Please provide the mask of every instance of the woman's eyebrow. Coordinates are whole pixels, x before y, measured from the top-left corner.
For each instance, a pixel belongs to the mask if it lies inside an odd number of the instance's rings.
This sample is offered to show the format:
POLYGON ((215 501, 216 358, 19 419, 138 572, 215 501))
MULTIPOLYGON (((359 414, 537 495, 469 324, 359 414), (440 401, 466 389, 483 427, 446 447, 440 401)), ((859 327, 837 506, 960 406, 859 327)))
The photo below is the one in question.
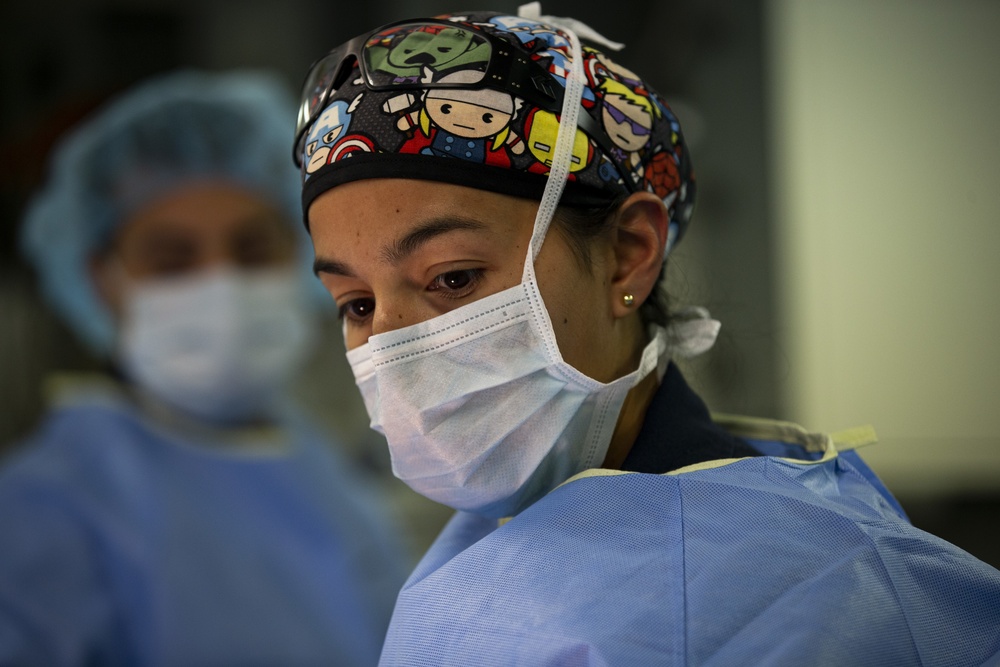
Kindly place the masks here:
MULTIPOLYGON (((440 235, 459 230, 482 230, 487 228, 486 224, 476 220, 459 216, 445 216, 432 219, 418 225, 402 237, 382 248, 380 255, 383 260, 392 264, 397 264, 414 252, 423 244, 440 235)), ((318 256, 313 262, 313 273, 319 277, 320 273, 348 277, 356 277, 355 273, 344 263, 318 256)))
POLYGON ((347 277, 355 277, 355 275, 345 264, 331 260, 318 257, 314 260, 313 267, 313 272, 317 277, 322 273, 347 277))
POLYGON ((425 243, 440 235, 458 230, 485 230, 488 225, 474 219, 457 216, 446 216, 432 219, 417 226, 401 238, 384 247, 381 251, 381 256, 384 261, 394 265, 399 263, 425 243))

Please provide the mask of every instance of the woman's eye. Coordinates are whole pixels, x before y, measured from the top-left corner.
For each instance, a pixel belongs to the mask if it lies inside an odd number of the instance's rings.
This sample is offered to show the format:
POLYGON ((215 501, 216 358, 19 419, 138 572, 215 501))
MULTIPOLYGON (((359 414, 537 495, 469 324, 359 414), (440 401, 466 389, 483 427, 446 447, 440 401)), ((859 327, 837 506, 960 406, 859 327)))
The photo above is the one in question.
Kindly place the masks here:
POLYGON ((200 253, 197 245, 183 240, 175 239, 165 239, 156 245, 137 253, 130 255, 130 260, 143 268, 143 273, 150 276, 159 276, 166 277, 173 276, 194 270, 199 264, 200 253))
POLYGON ((346 317, 349 320, 355 322, 361 322, 367 319, 374 312, 375 300, 371 298, 357 298, 349 301, 340 306, 338 312, 338 316, 342 319, 346 317))
POLYGON ((485 123, 490 124, 493 122, 494 117, 492 113, 485 113, 482 115, 482 119, 485 123))
POLYGON ((459 272, 453 272, 445 274, 441 277, 441 285, 452 290, 465 288, 472 280, 468 272, 461 271, 459 272))
POLYGON ((444 114, 449 114, 451 113, 452 105, 450 104, 443 104, 441 107, 441 113, 444 114))
POLYGON ((482 277, 483 269, 466 269, 443 273, 436 277, 428 288, 433 291, 440 291, 449 298, 462 298, 473 291, 482 277))

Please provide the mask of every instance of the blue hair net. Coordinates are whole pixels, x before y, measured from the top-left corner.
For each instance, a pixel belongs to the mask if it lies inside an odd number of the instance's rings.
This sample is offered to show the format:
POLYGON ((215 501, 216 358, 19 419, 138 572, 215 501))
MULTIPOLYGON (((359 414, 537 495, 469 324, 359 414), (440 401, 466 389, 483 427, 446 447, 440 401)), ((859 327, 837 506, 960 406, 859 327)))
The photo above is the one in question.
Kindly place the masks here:
POLYGON ((304 280, 317 289, 310 272, 311 248, 301 224, 300 186, 297 172, 287 154, 295 118, 293 101, 279 79, 261 72, 214 73, 183 71, 153 79, 120 96, 72 131, 50 154, 48 181, 28 205, 22 229, 21 249, 38 271, 44 296, 81 338, 97 353, 110 352, 115 338, 112 317, 92 286, 88 266, 91 256, 110 242, 117 227, 138 207, 173 188, 200 178, 215 178, 241 185, 270 200, 284 213, 301 238, 304 280))

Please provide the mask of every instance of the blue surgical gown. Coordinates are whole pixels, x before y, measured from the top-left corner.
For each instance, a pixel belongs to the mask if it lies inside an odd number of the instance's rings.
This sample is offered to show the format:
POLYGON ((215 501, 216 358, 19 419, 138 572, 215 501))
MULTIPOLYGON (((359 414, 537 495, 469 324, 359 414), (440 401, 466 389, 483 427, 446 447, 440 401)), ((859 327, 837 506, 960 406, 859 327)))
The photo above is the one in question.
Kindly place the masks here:
MULTIPOLYGON (((397 602, 380 665, 617 665, 975 665, 1000 663, 1000 572, 954 546, 912 526, 874 474, 854 452, 836 453, 832 440, 777 422, 732 420, 726 425, 759 455, 705 460, 663 474, 593 470, 568 481, 506 523, 466 513, 456 514, 405 584, 397 602)), ((655 437, 671 452, 738 450, 730 435, 715 435, 706 415, 676 427, 644 428, 646 438, 655 437)), ((674 378, 674 393, 660 391, 651 408, 667 415, 672 404, 691 402, 686 385, 674 378)))
POLYGON ((180 428, 181 423, 157 421, 116 394, 96 390, 82 393, 49 414, 39 430, 0 475, 0 665, 375 665, 395 598, 408 565, 375 498, 331 448, 331 442, 298 418, 289 417, 278 431, 244 433, 231 437, 212 431, 180 428))

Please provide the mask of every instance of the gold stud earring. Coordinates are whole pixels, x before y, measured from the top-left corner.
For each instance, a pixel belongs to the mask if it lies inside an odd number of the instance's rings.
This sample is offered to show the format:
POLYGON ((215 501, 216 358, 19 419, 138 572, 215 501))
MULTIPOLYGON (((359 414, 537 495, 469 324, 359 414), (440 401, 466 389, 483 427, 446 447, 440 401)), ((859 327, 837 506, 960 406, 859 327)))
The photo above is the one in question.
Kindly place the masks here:
POLYGON ((634 302, 634 296, 631 294, 624 294, 622 298, 623 302, 626 307, 631 307, 634 302))

